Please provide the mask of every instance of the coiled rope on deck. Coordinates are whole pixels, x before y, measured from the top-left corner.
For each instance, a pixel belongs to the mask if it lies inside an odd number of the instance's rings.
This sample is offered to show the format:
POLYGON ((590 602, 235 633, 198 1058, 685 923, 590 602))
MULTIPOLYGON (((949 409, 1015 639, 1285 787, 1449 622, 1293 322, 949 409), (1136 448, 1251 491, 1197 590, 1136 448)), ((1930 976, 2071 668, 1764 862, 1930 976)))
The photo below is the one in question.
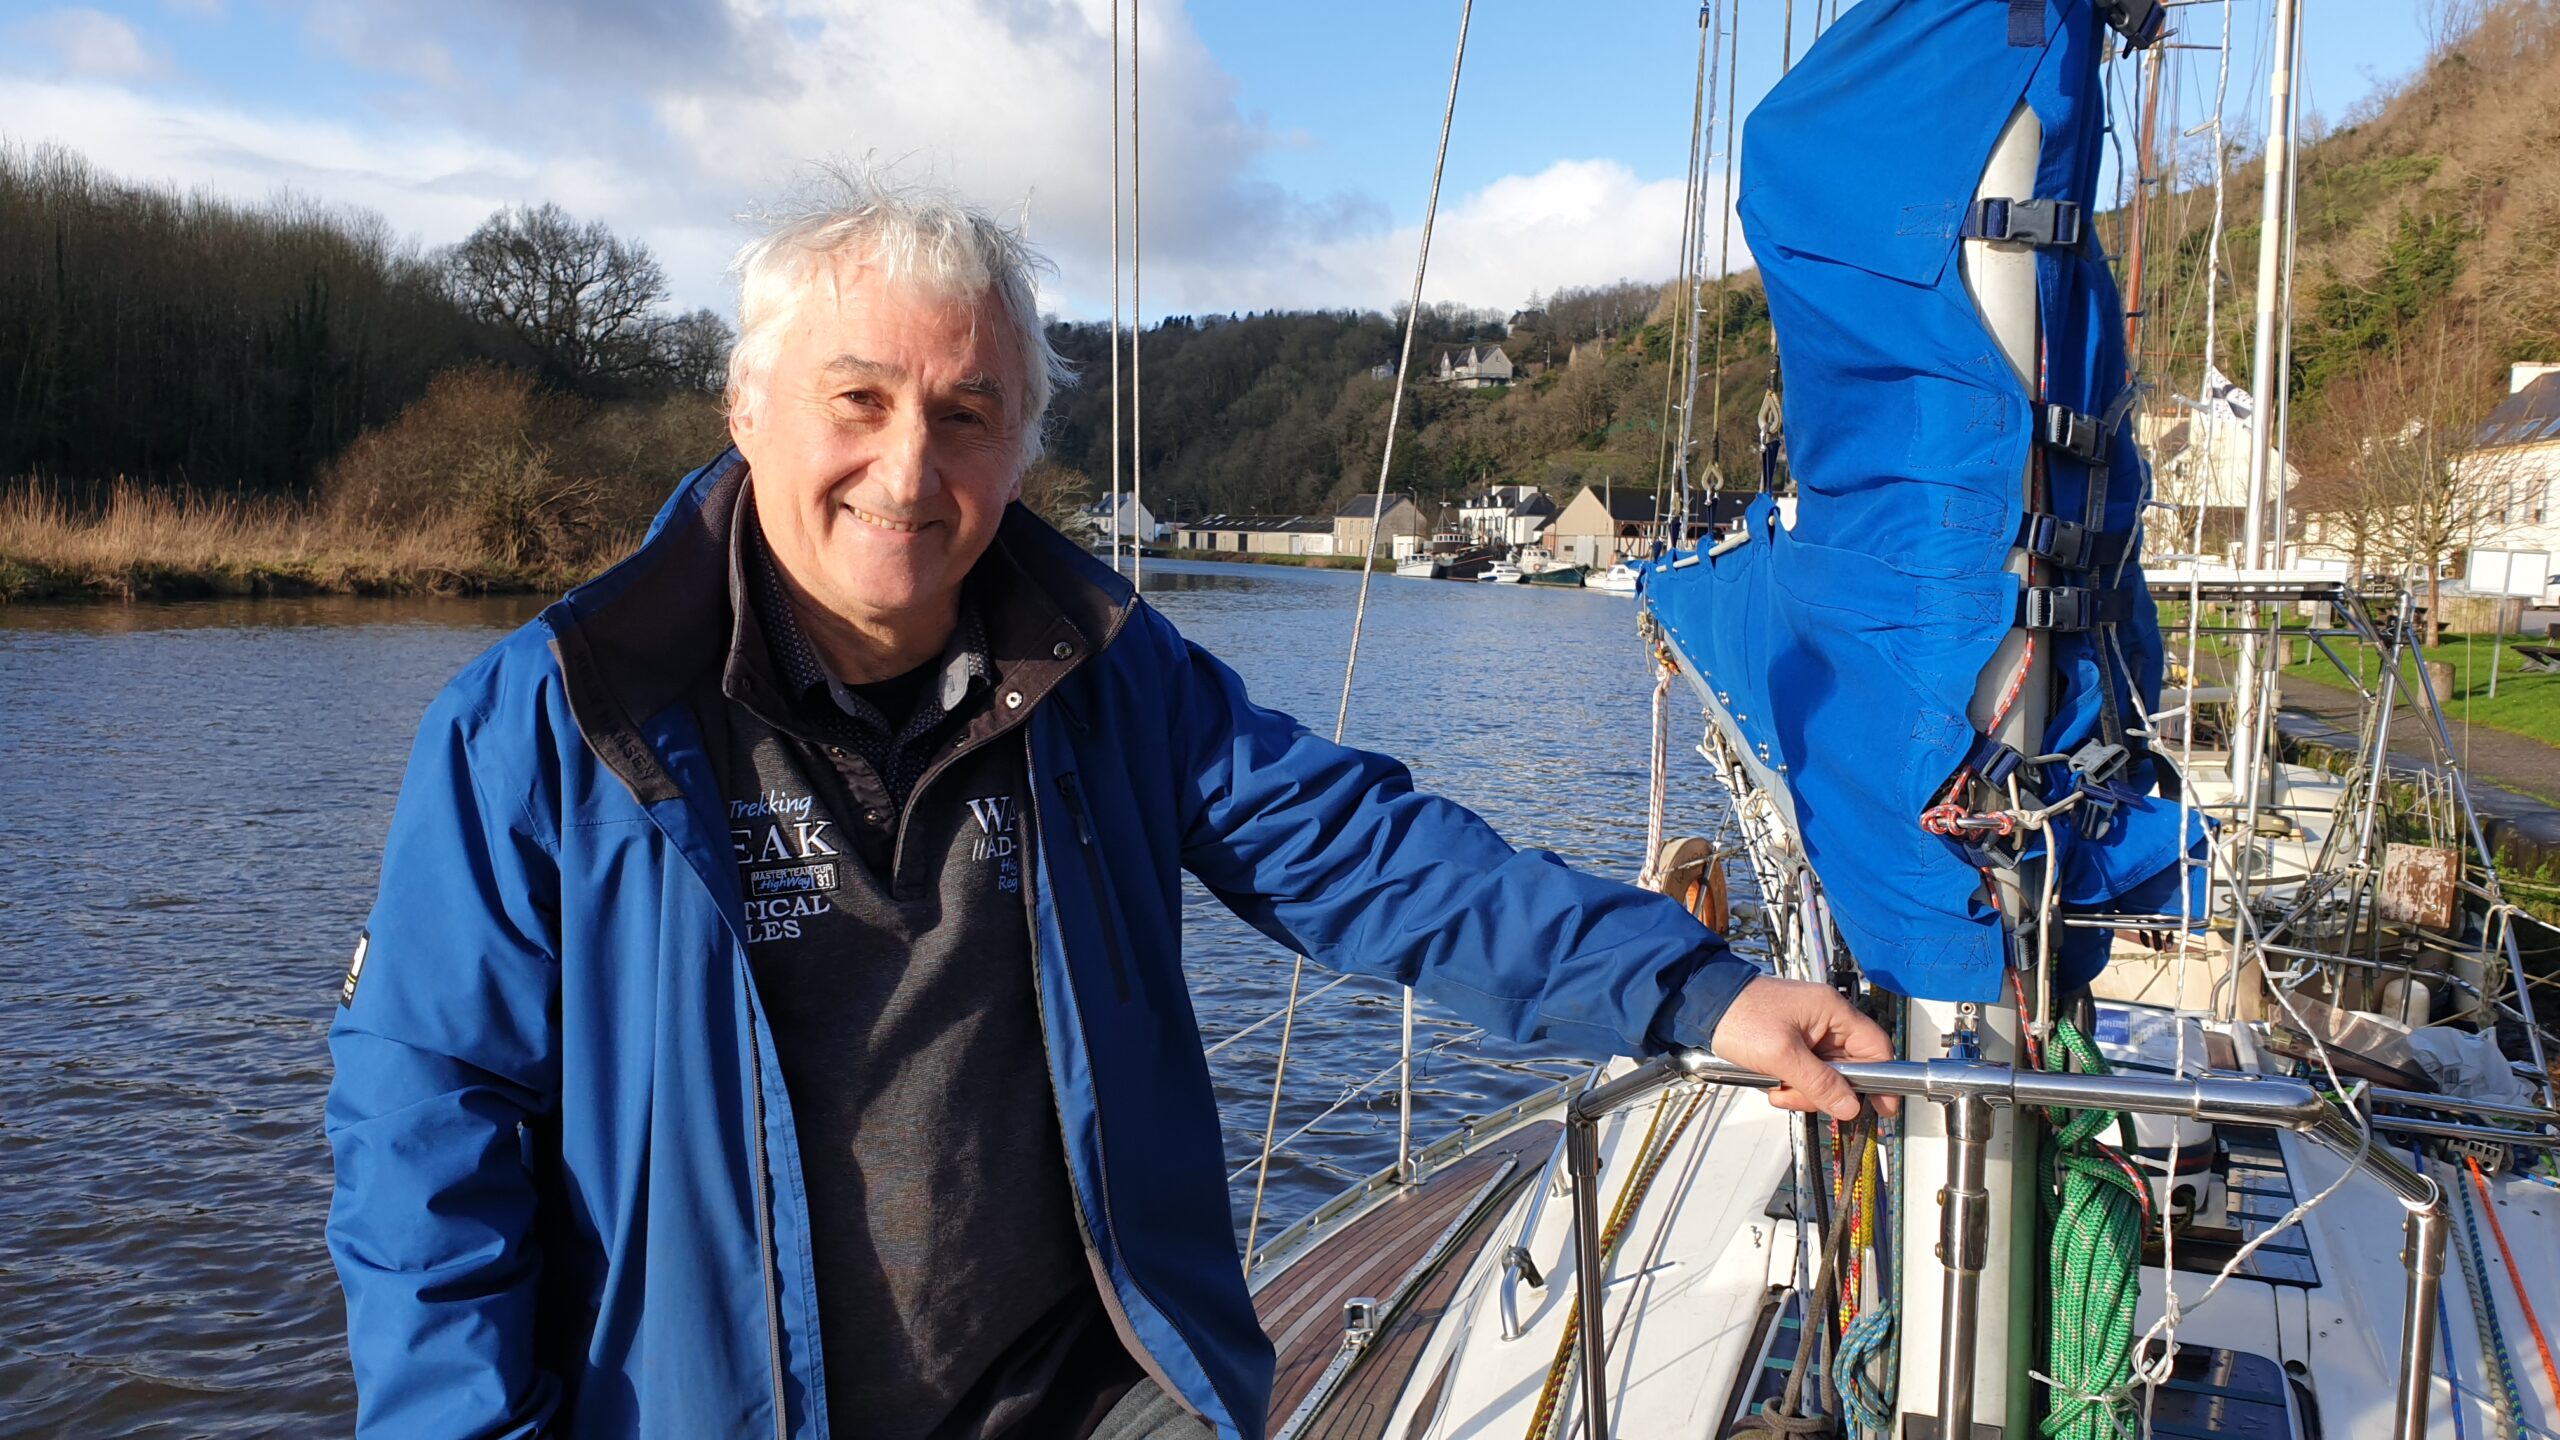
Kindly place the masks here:
MULTIPOLYGON (((2110 1440, 2133 1427, 2136 1407, 2131 1399, 2142 1233, 2150 1191, 2131 1164, 2096 1138, 2119 1122, 2114 1110, 2059 1111, 2050 1143, 2055 1186, 2050 1242, 2049 1363, 2054 1399, 2038 1433, 2054 1440, 2110 1440)), ((2111 1069, 2094 1045, 2067 1020, 2055 1020, 2045 1068, 2104 1076, 2111 1069)))

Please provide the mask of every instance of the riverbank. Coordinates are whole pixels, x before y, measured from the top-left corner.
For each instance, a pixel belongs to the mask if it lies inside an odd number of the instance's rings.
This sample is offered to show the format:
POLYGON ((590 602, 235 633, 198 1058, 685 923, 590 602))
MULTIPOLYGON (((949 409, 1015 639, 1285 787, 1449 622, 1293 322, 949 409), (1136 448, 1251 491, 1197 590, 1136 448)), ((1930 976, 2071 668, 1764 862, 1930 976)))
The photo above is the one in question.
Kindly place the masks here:
POLYGON ((119 487, 99 508, 81 508, 31 485, 0 493, 0 603, 164 600, 345 594, 369 596, 502 594, 562 590, 584 576, 583 566, 512 563, 483 545, 474 525, 461 519, 405 529, 348 521, 290 502, 180 496, 119 487))
MULTIPOLYGON (((1362 568, 1363 557, 1355 555, 1289 555, 1207 550, 1174 547, 1166 550, 1166 558, 1204 562, 1358 570, 1362 568)), ((1391 571, 1394 562, 1381 555, 1378 568, 1391 571)))

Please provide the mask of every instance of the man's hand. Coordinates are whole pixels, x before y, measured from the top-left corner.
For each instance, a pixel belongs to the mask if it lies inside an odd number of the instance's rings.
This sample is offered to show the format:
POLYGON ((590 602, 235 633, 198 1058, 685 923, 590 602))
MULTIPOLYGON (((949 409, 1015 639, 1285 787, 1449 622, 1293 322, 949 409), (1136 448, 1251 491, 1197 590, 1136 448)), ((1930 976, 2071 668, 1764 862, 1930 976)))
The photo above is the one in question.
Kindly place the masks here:
MULTIPOLYGON (((1857 1117, 1861 1099, 1827 1061, 1880 1061, 1894 1058, 1888 1035, 1828 985, 1763 976, 1748 983, 1733 1000, 1716 1026, 1709 1049, 1717 1056, 1782 1082, 1768 1097, 1783 1109, 1827 1113, 1844 1123, 1857 1117)), ((1895 1114, 1899 1102, 1894 1097, 1876 1097, 1879 1114, 1895 1114)))

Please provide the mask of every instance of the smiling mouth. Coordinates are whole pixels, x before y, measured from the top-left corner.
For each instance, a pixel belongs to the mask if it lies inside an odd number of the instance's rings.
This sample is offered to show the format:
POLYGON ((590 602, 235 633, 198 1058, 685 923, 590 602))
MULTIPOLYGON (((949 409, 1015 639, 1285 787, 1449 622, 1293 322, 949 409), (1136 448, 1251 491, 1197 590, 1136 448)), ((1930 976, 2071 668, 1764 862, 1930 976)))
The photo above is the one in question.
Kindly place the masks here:
POLYGON ((918 534, 928 528, 928 523, 899 521, 871 513, 848 503, 844 508, 865 525, 900 534, 918 534))

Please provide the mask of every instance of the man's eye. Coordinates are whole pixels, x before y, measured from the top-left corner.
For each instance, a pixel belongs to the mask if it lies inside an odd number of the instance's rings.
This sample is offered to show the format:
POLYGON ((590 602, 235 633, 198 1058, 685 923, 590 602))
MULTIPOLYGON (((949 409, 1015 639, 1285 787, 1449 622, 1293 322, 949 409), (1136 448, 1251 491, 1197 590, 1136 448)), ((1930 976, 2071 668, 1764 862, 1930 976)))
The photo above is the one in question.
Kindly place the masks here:
POLYGON ((845 393, 841 398, 848 403, 863 408, 878 408, 882 403, 878 391, 859 389, 845 393))
POLYGON ((974 427, 983 427, 987 422, 985 417, 977 412, 964 410, 953 412, 950 418, 954 423, 974 427))

